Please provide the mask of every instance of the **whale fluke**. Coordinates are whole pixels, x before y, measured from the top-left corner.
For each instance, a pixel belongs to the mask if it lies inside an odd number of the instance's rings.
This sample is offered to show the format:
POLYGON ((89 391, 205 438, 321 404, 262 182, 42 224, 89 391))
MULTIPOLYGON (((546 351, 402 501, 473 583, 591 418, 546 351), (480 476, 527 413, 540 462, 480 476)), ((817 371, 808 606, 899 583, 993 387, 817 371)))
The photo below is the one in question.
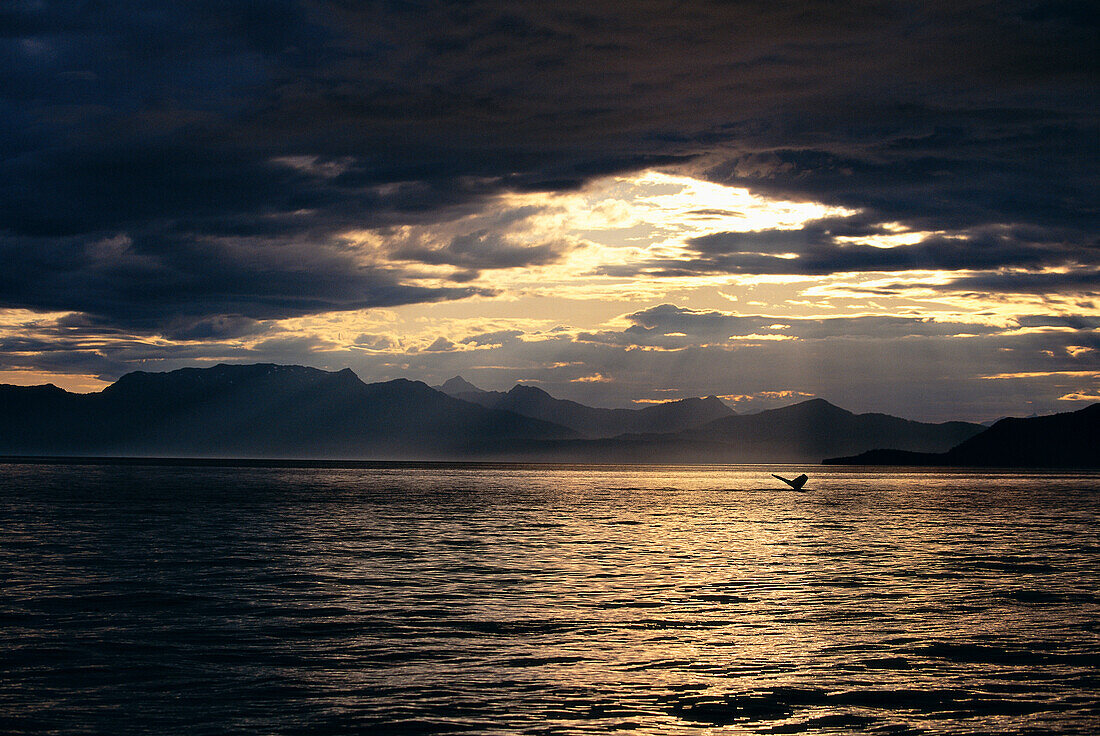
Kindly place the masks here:
POLYGON ((802 490, 803 487, 808 480, 808 477, 805 473, 792 480, 784 478, 778 475, 771 474, 776 478, 791 486, 795 490, 802 490))

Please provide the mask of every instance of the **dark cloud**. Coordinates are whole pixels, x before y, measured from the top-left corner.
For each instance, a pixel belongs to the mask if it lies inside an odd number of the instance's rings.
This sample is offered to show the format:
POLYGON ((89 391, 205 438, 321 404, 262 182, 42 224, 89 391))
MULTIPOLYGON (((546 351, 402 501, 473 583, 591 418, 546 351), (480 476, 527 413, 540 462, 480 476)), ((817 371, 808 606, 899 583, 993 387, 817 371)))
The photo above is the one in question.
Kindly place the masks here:
POLYGON ((284 362, 289 358, 302 355, 333 350, 338 345, 315 335, 308 336, 278 336, 262 340, 253 347, 250 352, 271 356, 284 362))
POLYGON ((497 345, 501 345, 512 342, 524 334, 521 330, 503 330, 478 334, 467 337, 460 341, 465 344, 472 344, 478 346, 497 345))
POLYGON ((529 245, 513 243, 501 233, 482 229, 475 232, 454 237, 445 245, 438 247, 422 245, 405 245, 390 252, 394 259, 415 261, 423 264, 448 265, 474 272, 487 269, 501 269, 540 265, 555 262, 575 246, 565 241, 555 241, 529 245))
POLYGON ((1019 317, 1017 321, 1021 327, 1058 327, 1076 330, 1100 330, 1100 317, 1080 315, 1028 315, 1019 317))
MULTIPOLYGON (((891 235, 895 232, 865 215, 814 220, 797 229, 714 233, 689 239, 685 256, 648 259, 632 264, 607 267, 600 270, 609 275, 634 275, 677 276, 719 273, 748 274, 821 275, 843 272, 933 270, 939 271, 1017 269, 1030 269, 1033 273, 1045 268, 1085 267, 1094 277, 1100 264, 1100 248, 1082 248, 1064 228, 1059 229, 1030 226, 987 226, 945 235, 928 235, 915 244, 886 247, 854 243, 846 239, 891 235)), ((1077 270, 1042 274, 1045 284, 1053 290, 1075 288, 1083 283, 1077 270)), ((952 283, 964 285, 968 282, 962 277, 952 283)))
POLYGON ((974 291, 980 293, 1021 293, 1044 294, 1066 290, 1100 295, 1100 270, 1071 269, 1063 272, 1021 272, 1011 271, 982 274, 957 278, 935 288, 954 291, 974 291))
POLYGON ((369 350, 388 350, 396 347, 392 339, 387 336, 364 333, 356 337, 355 344, 369 350))
POLYGON ((582 333, 577 337, 580 341, 625 346, 646 346, 682 349, 705 343, 722 345, 739 338, 754 338, 817 340, 830 338, 897 339, 919 336, 934 337, 989 335, 1004 331, 997 327, 976 323, 935 321, 931 318, 875 315, 851 317, 797 318, 756 315, 735 315, 717 311, 687 309, 670 304, 664 304, 625 316, 633 325, 621 331, 603 331, 596 333, 582 333))
POLYGON ((672 304, 663 304, 626 316, 634 325, 627 329, 626 333, 656 332, 663 334, 679 332, 694 335, 707 336, 720 335, 735 331, 746 334, 746 330, 750 331, 760 329, 766 321, 758 317, 741 317, 715 311, 693 310, 679 307, 672 304))
POLYGON ((91 242, 69 239, 63 242, 22 238, 0 242, 0 254, 11 267, 0 273, 0 306, 29 308, 44 311, 78 311, 92 315, 99 325, 111 324, 140 332, 162 332, 180 339, 195 339, 204 328, 211 338, 248 328, 255 321, 333 311, 453 299, 488 292, 470 287, 421 287, 404 283, 402 271, 363 262, 362 254, 330 244, 299 243, 282 239, 218 239, 211 241, 117 236, 91 242))
MULTIPOLYGON (((663 164, 688 165, 703 176, 786 197, 819 200, 863 210, 871 221, 970 233, 964 241, 931 241, 893 254, 807 243, 799 272, 952 264, 974 267, 1095 263, 1098 52, 1095 14, 1086 2, 853 2, 808 5, 800 2, 564 2, 358 3, 267 0, 245 3, 134 0, 109 3, 5 3, 0 15, 0 224, 5 273, 0 295, 5 306, 83 311, 123 323, 238 315, 250 319, 464 296, 467 290, 413 289, 395 272, 367 271, 310 254, 346 228, 423 223, 477 209, 480 198, 497 190, 571 189, 598 175, 663 164), (97 269, 86 263, 89 244, 124 235, 133 240, 130 262, 97 269), (982 229, 1002 225, 1031 228, 1030 243, 996 244, 982 229), (272 253, 241 263, 234 255, 241 237, 272 253), (288 241, 301 265, 287 267, 288 241)), ((458 281, 486 269, 548 263, 562 254, 563 244, 510 245, 480 231, 437 248, 405 248, 402 257, 455 267, 458 281)), ((701 256, 681 269, 779 272, 773 258, 729 252, 748 243, 727 239, 696 243, 701 256)))
POLYGON ((257 336, 271 329, 271 325, 267 323, 239 315, 216 315, 190 319, 180 318, 167 322, 163 329, 163 336, 175 340, 217 340, 257 336))

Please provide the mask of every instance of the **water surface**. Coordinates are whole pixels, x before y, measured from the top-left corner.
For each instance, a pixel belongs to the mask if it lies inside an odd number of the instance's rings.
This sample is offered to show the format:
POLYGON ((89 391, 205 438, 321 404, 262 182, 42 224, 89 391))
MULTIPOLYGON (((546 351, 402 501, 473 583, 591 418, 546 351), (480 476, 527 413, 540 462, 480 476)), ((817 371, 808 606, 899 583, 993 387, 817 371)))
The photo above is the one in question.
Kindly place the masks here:
POLYGON ((351 468, 283 468, 0 465, 0 732, 45 733, 594 733, 691 734, 720 729, 737 733, 1091 733, 1100 728, 1100 474, 729 466, 386 465, 351 468), (768 474, 804 471, 812 477, 806 493, 791 492, 768 474))

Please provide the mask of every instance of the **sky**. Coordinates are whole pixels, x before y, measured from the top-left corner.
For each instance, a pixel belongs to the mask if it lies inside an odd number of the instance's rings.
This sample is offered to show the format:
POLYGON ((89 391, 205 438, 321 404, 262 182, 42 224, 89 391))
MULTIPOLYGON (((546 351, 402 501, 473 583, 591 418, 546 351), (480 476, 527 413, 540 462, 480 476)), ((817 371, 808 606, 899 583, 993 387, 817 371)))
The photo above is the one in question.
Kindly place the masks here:
POLYGON ((355 371, 365 382, 405 377, 437 385, 457 373, 484 389, 507 390, 518 380, 590 405, 635 407, 697 395, 720 395, 740 412, 820 397, 854 411, 879 411, 924 420, 972 419, 1074 410, 1100 399, 1099 32, 1092 2, 872 2, 655 2, 372 2, 291 0, 5 1, 0 13, 0 382, 96 391, 129 371, 272 361, 355 371))

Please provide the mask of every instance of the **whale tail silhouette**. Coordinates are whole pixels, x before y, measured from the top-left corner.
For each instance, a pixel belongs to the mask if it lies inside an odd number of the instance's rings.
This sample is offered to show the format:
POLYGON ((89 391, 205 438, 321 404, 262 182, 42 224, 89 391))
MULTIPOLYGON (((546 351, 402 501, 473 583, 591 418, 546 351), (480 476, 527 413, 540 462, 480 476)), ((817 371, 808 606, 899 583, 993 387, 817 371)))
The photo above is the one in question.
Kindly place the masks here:
POLYGON ((793 479, 787 479, 781 476, 773 474, 772 475, 790 486, 795 490, 801 490, 808 480, 808 477, 805 473, 793 479))

